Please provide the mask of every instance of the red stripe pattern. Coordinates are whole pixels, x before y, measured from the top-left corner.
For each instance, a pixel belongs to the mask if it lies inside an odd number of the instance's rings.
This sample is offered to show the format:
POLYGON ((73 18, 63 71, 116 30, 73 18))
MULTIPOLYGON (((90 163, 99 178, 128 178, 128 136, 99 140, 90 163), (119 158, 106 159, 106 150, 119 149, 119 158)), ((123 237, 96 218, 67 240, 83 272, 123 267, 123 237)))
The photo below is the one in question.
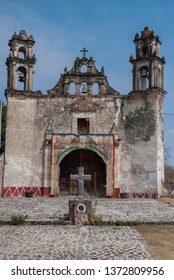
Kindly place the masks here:
POLYGON ((33 193, 33 197, 47 195, 49 192, 50 194, 50 187, 19 187, 9 186, 11 187, 7 187, 3 188, 3 197, 26 197, 26 192, 28 192, 32 191, 33 193))

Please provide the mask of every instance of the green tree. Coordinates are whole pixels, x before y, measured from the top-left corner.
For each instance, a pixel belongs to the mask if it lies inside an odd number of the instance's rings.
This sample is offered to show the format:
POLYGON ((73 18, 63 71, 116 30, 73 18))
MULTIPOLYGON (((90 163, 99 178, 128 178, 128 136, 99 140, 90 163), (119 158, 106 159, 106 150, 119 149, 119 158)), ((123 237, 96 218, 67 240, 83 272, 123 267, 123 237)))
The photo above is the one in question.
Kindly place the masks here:
POLYGON ((3 102, 2 104, 2 112, 1 127, 1 141, 0 154, 2 154, 4 152, 5 148, 5 140, 6 124, 6 119, 7 105, 6 106, 3 102))

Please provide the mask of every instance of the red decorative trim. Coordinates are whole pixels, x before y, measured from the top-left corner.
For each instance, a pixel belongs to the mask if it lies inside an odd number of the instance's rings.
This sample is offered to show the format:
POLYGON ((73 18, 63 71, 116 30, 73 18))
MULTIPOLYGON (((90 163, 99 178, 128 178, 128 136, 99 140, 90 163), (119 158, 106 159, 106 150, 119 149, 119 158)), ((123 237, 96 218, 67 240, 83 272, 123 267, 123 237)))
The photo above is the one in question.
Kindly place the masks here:
MULTIPOLYGON (((50 192, 50 187, 16 187, 12 186, 10 187, 4 187, 3 190, 3 197, 26 197, 26 192, 34 191, 33 192, 33 197, 41 196, 44 195, 48 195, 50 192)), ((158 197, 157 193, 129 193, 130 198, 140 198, 151 199, 155 199, 158 197)), ((112 197, 119 198, 120 196, 120 189, 115 187, 113 196, 106 196, 108 197, 112 197)))
POLYGON ((50 193, 51 192, 51 188, 49 187, 43 187, 42 190, 42 195, 46 195, 50 193))
POLYGON ((16 187, 13 186, 9 187, 4 187, 3 190, 3 197, 26 197, 26 192, 28 192, 32 191, 33 193, 33 197, 45 195, 49 193, 50 193, 50 187, 20 187, 16 187))
MULTIPOLYGON (((150 199, 154 199, 158 198, 158 194, 156 193, 128 193, 128 196, 126 197, 131 198, 137 198, 150 199)), ((121 188, 116 188, 115 187, 114 192, 112 197, 117 198, 121 198, 120 189, 121 188)))
POLYGON ((159 196, 158 195, 157 193, 132 193, 131 192, 130 197, 135 198, 144 198, 151 199, 155 199, 159 196))

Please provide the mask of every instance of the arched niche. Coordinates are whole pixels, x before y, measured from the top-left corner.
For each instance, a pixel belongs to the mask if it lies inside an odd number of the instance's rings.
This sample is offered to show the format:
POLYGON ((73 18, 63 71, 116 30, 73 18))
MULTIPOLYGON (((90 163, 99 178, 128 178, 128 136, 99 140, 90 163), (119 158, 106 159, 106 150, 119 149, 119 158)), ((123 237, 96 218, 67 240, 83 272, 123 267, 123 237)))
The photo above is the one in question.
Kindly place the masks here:
POLYGON ((25 67, 19 67, 17 70, 17 84, 16 82, 17 86, 17 90, 25 90, 26 88, 26 71, 25 67))
POLYGON ((98 95, 99 91, 99 85, 96 81, 94 84, 93 82, 92 92, 94 95, 98 95))
POLYGON ((87 73, 88 72, 88 68, 87 65, 83 64, 80 69, 80 72, 83 73, 87 73))
POLYGON ((73 82, 72 81, 69 85, 69 94, 74 95, 76 92, 76 84, 73 82))
POLYGON ((80 91, 81 95, 86 95, 88 92, 88 86, 86 82, 82 82, 80 87, 80 91))
POLYGON ((18 54, 18 58, 23 59, 27 58, 26 57, 26 51, 24 47, 20 47, 22 48, 19 48, 18 54))
POLYGON ((147 90, 145 89, 149 88, 149 70, 147 66, 144 66, 140 68, 140 90, 147 90))

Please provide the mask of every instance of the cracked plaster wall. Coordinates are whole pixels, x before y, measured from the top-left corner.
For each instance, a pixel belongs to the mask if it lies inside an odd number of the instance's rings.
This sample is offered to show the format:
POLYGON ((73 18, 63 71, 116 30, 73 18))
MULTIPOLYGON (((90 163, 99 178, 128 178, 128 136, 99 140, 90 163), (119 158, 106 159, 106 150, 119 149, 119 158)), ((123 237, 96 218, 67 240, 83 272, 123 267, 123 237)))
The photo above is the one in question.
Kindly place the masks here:
POLYGON ((51 122, 54 132, 60 133, 77 133, 77 117, 82 117, 89 118, 90 122, 90 133, 102 134, 106 134, 110 133, 114 123, 115 125, 113 133, 117 134, 120 141, 119 147, 116 150, 115 160, 116 164, 116 186, 119 187, 123 184, 132 192, 156 192, 157 186, 157 182, 160 183, 161 179, 158 173, 162 172, 163 153, 162 128, 162 123, 160 119, 156 118, 157 108, 157 100, 150 95, 148 97, 139 95, 137 99, 133 97, 108 97, 92 98, 93 102, 99 106, 97 110, 89 112, 74 112, 70 110, 68 106, 72 104, 76 99, 73 97, 61 97, 49 98, 48 96, 40 98, 20 98, 8 97, 8 104, 6 144, 4 186, 28 186, 31 184, 34 186, 43 186, 43 145, 45 132, 51 122))
POLYGON ((123 100, 122 109, 122 114, 123 122, 122 122, 124 134, 121 142, 120 143, 120 150, 118 162, 119 162, 118 167, 118 185, 124 184, 128 191, 137 193, 141 192, 150 193, 161 193, 162 186, 162 182, 164 178, 164 172, 163 168, 164 164, 163 151, 163 128, 160 116, 162 112, 160 106, 161 102, 159 97, 156 95, 150 95, 144 96, 139 95, 136 99, 132 97, 123 100), (160 114, 158 115, 160 109, 160 114))

